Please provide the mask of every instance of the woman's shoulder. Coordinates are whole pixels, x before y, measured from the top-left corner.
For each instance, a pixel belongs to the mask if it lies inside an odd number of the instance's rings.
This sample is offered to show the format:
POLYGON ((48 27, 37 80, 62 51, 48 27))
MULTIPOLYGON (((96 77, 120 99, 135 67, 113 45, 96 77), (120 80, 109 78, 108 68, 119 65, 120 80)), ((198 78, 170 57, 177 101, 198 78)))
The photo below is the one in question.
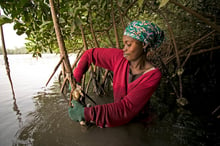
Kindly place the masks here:
POLYGON ((162 75, 162 74, 159 68, 155 67, 151 68, 153 69, 150 69, 143 74, 143 78, 148 79, 146 80, 153 79, 160 79, 162 75))

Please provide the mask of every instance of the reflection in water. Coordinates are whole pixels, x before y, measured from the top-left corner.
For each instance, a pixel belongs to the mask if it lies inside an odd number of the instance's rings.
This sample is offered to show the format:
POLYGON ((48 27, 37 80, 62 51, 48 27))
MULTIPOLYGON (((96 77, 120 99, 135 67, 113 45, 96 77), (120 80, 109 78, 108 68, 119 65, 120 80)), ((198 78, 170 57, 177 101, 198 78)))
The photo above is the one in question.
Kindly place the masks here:
POLYGON ((23 125, 22 118, 22 113, 20 111, 16 102, 16 98, 17 97, 13 96, 13 102, 14 100, 13 105, 13 111, 17 112, 16 113, 17 119, 19 123, 19 127, 20 129, 23 125))
MULTIPOLYGON (((28 119, 20 130, 16 134, 16 140, 13 145, 50 146, 87 146, 125 146, 123 145, 130 146, 141 146, 145 145, 156 146, 179 146, 200 145, 205 146, 205 134, 201 127, 202 127, 201 123, 197 119, 192 117, 189 113, 185 112, 179 113, 166 113, 163 118, 159 117, 150 124, 146 125, 138 122, 132 122, 122 126, 111 128, 99 128, 93 125, 88 127, 82 127, 77 123, 70 120, 67 113, 68 103, 68 96, 63 96, 60 92, 58 83, 56 83, 49 89, 47 89, 43 92, 39 92, 34 98, 36 110, 28 115, 28 119)), ((99 105, 101 100, 108 102, 112 100, 111 98, 102 97, 94 98, 99 105)))
MULTIPOLYGON (((38 91, 42 91, 42 86, 44 86, 56 64, 59 61, 60 57, 59 55, 51 54, 43 54, 43 57, 38 59, 32 58, 32 54, 24 54, 20 55, 7 55, 10 63, 11 73, 16 94, 15 98, 13 98, 5 67, 3 55, 0 55, 0 104, 1 102, 0 109, 0 146, 11 146, 13 142, 14 144, 31 143, 27 141, 19 141, 18 136, 25 127, 31 130, 24 130, 29 132, 27 133, 34 133, 28 125, 32 121, 34 121, 34 116, 37 115, 34 103, 33 102, 33 97, 38 91), (28 113, 34 113, 33 115, 28 113)), ((74 61, 74 55, 72 55, 70 60, 74 61)), ((36 128, 38 126, 32 125, 36 128)), ((48 85, 51 86, 52 82, 48 85)), ((59 94, 56 96, 60 97, 59 94)), ((29 136, 30 134, 25 133, 29 136)), ((44 91, 47 92, 48 90, 44 91)))

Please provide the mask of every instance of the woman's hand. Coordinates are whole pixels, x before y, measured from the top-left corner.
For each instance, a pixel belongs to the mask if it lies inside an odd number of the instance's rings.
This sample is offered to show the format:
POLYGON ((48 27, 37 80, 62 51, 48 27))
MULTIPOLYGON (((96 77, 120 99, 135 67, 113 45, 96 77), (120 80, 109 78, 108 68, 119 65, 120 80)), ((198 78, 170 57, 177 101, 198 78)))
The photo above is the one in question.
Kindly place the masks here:
POLYGON ((72 93, 73 97, 74 100, 78 101, 81 95, 82 97, 83 95, 83 94, 81 90, 82 90, 82 87, 80 85, 76 84, 76 88, 75 89, 72 93))

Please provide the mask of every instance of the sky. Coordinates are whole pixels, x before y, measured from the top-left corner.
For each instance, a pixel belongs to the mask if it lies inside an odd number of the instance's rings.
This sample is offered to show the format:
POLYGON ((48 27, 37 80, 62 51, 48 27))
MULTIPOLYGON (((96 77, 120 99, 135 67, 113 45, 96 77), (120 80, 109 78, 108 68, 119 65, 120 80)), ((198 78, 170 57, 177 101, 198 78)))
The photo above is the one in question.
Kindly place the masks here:
MULTIPOLYGON (((26 35, 20 35, 22 36, 17 35, 15 29, 14 31, 13 26, 14 24, 12 23, 10 24, 4 24, 3 27, 4 37, 6 49, 14 49, 22 47, 26 46, 25 45, 26 39, 25 41, 26 35)), ((0 43, 0 46, 2 46, 2 43, 0 43)), ((2 40, 1 36, 0 37, 2 40)))
MULTIPOLYGON (((3 27, 4 37, 6 49, 14 49, 18 48, 23 47, 25 46, 25 42, 28 42, 25 40, 26 36, 27 35, 20 35, 22 36, 17 35, 15 30, 13 29, 14 23, 9 23, 11 24, 4 24, 3 27)), ((2 41, 1 34, 0 37, 0 46, 2 46, 2 44, 1 39, 2 41)), ((3 11, 2 11, 0 7, 1 14, 4 15, 3 11)))

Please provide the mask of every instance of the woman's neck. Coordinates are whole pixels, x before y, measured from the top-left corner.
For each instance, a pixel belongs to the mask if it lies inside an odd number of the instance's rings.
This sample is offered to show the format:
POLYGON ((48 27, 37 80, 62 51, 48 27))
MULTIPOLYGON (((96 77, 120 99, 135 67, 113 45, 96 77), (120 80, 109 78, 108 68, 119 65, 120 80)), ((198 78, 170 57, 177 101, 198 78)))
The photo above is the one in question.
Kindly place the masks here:
POLYGON ((143 56, 139 58, 140 59, 134 61, 130 61, 130 67, 132 74, 139 74, 143 72, 152 67, 154 66, 149 62, 147 60, 145 56, 143 54, 143 56))

